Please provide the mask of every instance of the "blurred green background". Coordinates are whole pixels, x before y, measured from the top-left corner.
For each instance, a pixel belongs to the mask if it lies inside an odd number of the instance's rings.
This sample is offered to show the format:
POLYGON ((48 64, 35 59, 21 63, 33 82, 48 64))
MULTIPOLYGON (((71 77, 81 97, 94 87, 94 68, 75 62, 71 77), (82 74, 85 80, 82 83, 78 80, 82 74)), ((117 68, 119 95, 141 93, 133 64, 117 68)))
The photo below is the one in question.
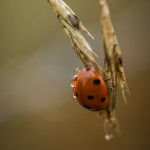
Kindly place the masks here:
MULTIPOLYGON (((118 95, 116 112, 119 122, 122 134, 120 135, 115 134, 114 139, 109 142, 104 139, 104 132, 102 124, 100 120, 95 112, 91 112, 81 107, 72 97, 72 90, 69 84, 69 80, 73 76, 73 72, 76 67, 83 67, 80 61, 76 56, 65 37, 58 21, 55 15, 46 0, 6 0, 1 0, 0 3, 0 150, 90 150, 92 149, 97 150, 101 149, 104 150, 125 150, 129 149, 136 150, 141 150, 150 149, 150 98, 149 94, 150 90, 150 37, 150 1, 146 0, 108 0, 114 27, 121 46, 124 59, 124 64, 127 80, 131 93, 128 97, 128 104, 125 105, 120 94, 118 95)), ((73 1, 65 0, 78 15, 84 24, 95 38, 94 41, 85 35, 85 36, 90 43, 93 49, 99 56, 99 62, 102 66, 104 57, 102 40, 99 23, 99 9, 98 0, 80 0, 73 1)))

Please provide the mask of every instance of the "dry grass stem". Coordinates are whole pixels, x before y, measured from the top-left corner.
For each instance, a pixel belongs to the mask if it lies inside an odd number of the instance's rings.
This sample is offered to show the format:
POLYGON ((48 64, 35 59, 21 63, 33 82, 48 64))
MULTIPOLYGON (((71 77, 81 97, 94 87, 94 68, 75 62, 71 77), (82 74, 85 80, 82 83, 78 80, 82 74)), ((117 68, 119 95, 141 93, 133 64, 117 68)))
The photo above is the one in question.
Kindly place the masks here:
POLYGON ((110 17, 109 9, 106 0, 99 0, 101 9, 100 16, 101 26, 104 45, 105 55, 104 66, 104 70, 98 65, 96 61, 94 56, 97 56, 93 51, 90 46, 88 42, 85 39, 82 34, 82 32, 87 34, 94 39, 93 37, 84 26, 78 17, 68 5, 61 0, 48 0, 49 3, 53 9, 57 16, 66 36, 68 39, 72 47, 79 58, 83 63, 86 67, 93 67, 97 70, 102 74, 103 74, 104 79, 107 80, 107 84, 109 91, 110 97, 109 104, 108 108, 102 111, 100 111, 100 115, 103 121, 105 132, 106 133, 105 137, 108 141, 109 140, 113 137, 111 133, 113 129, 116 129, 118 133, 119 131, 117 120, 115 114, 116 94, 117 92, 118 82, 120 85, 123 97, 126 103, 126 101, 125 92, 128 91, 128 87, 126 81, 125 75, 123 67, 123 63, 121 51, 118 41, 116 37, 112 23, 110 17))
POLYGON ((110 103, 108 109, 107 109, 102 112, 100 112, 101 118, 102 116, 105 131, 106 135, 105 137, 108 141, 109 140, 112 138, 112 134, 111 134, 113 129, 116 129, 118 133, 120 133, 118 125, 116 116, 115 115, 116 93, 117 95, 118 82, 119 82, 124 100, 126 104, 126 100, 125 94, 126 90, 127 92, 129 91, 128 88, 126 81, 125 75, 123 67, 123 63, 121 51, 113 26, 111 20, 108 6, 106 0, 99 0, 101 9, 100 16, 100 21, 101 25, 102 33, 103 38, 105 55, 104 68, 104 78, 110 78, 109 82, 107 82, 108 86, 110 90, 110 103))
POLYGON ((97 63, 94 57, 94 55, 97 56, 93 51, 90 46, 89 44, 82 35, 81 33, 84 32, 88 34, 88 35, 94 39, 93 37, 84 26, 81 21, 80 21, 78 17, 68 5, 61 0, 48 0, 48 1, 53 9, 57 16, 68 39, 75 52, 80 59, 86 67, 88 66, 96 68, 98 71, 102 72, 102 70, 100 66, 97 63))
POLYGON ((101 25, 103 37, 105 54, 105 65, 104 69, 107 74, 107 76, 110 76, 112 83, 112 87, 115 91, 117 88, 117 86, 118 82, 119 82, 122 92, 123 97, 126 103, 126 101, 125 92, 128 91, 128 87, 126 81, 125 75, 123 67, 123 63, 121 51, 117 38, 115 34, 115 33, 110 17, 109 9, 107 4, 106 0, 100 0, 100 4, 101 10, 100 15, 101 25))

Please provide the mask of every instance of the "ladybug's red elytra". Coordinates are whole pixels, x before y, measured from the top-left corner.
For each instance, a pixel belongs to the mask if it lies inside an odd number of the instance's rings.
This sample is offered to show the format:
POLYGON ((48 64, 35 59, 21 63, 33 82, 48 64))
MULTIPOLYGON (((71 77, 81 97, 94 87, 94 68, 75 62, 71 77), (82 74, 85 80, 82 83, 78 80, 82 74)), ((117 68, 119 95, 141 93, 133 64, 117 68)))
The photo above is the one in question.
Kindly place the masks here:
POLYGON ((92 67, 87 67, 85 68, 79 69, 79 68, 77 69, 78 73, 72 78, 71 83, 72 81, 73 92, 74 96, 82 106, 90 110, 95 111, 101 110, 107 108, 107 107, 109 104, 109 95, 107 87, 105 82, 103 78, 97 70, 92 67))

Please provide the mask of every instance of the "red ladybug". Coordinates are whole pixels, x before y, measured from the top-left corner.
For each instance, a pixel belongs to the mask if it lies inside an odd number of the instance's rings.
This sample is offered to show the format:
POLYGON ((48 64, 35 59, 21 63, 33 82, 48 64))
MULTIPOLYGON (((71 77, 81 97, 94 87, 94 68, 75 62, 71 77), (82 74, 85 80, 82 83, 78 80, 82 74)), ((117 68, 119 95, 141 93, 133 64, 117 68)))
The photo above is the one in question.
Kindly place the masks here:
POLYGON ((91 67, 86 67, 88 68, 78 69, 78 74, 74 76, 71 81, 72 83, 73 90, 74 96, 82 106, 90 110, 95 111, 96 111, 107 108, 107 107, 109 103, 109 95, 107 87, 105 82, 103 78, 98 71, 91 67))

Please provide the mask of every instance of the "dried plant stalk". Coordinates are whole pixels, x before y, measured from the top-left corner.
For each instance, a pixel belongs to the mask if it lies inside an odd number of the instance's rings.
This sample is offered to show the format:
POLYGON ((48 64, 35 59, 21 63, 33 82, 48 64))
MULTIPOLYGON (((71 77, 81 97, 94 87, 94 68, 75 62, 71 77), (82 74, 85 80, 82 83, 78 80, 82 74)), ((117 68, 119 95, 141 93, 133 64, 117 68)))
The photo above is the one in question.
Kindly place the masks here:
POLYGON ((78 17, 68 5, 61 0, 48 0, 48 1, 56 14, 64 30, 65 34, 67 37, 69 41, 75 52, 80 59, 83 63, 86 66, 93 67, 99 71, 102 72, 102 70, 100 66, 97 63, 94 57, 95 54, 96 55, 91 48, 89 44, 82 35, 81 33, 84 32, 88 34, 89 36, 93 38, 93 37, 84 26, 81 21, 80 21, 78 17))
POLYGON ((100 14, 101 25, 103 37, 105 54, 105 65, 104 69, 107 75, 111 77, 112 84, 112 88, 115 90, 116 90, 118 82, 119 82, 122 92, 123 97, 126 103, 125 91, 129 91, 128 88, 126 81, 125 75, 123 67, 123 63, 121 51, 118 41, 116 37, 112 23, 110 17, 109 9, 107 4, 106 0, 100 0, 101 11, 100 14))
POLYGON ((100 115, 103 121, 106 134, 105 136, 107 140, 111 139, 112 138, 112 134, 111 133, 113 129, 116 129, 119 133, 119 130, 117 120, 115 114, 116 95, 117 91, 118 82, 119 82, 122 92, 124 100, 126 101, 125 95, 125 91, 128 91, 128 89, 125 77, 123 66, 122 56, 119 44, 115 34, 113 26, 110 17, 108 5, 107 6, 106 0, 99 0, 101 8, 101 18, 100 16, 103 37, 105 54, 104 66, 104 70, 98 65, 95 59, 94 55, 96 55, 91 48, 89 44, 82 35, 82 32, 87 33, 90 37, 94 38, 92 36, 84 26, 80 20, 70 7, 65 3, 61 0, 48 0, 49 3, 53 9, 57 16, 66 36, 68 39, 72 47, 79 58, 83 63, 86 67, 93 67, 97 70, 102 74, 103 72, 104 79, 107 80, 107 85, 110 93, 110 102, 108 108, 102 111, 100 111, 100 115))
POLYGON ((99 0, 101 9, 100 15, 100 19, 102 31, 103 40, 104 44, 105 55, 104 68, 104 77, 106 78, 110 78, 111 80, 107 83, 110 90, 110 103, 108 109, 102 112, 100 112, 100 114, 102 117, 106 134, 105 137, 108 140, 112 138, 112 134, 111 133, 114 128, 116 129, 118 133, 120 132, 119 129, 116 116, 115 115, 116 94, 117 92, 118 82, 119 82, 124 100, 126 102, 125 92, 128 91, 128 87, 126 81, 125 75, 123 67, 123 63, 121 51, 118 41, 116 37, 112 23, 110 17, 109 9, 107 4, 106 0, 99 0))

